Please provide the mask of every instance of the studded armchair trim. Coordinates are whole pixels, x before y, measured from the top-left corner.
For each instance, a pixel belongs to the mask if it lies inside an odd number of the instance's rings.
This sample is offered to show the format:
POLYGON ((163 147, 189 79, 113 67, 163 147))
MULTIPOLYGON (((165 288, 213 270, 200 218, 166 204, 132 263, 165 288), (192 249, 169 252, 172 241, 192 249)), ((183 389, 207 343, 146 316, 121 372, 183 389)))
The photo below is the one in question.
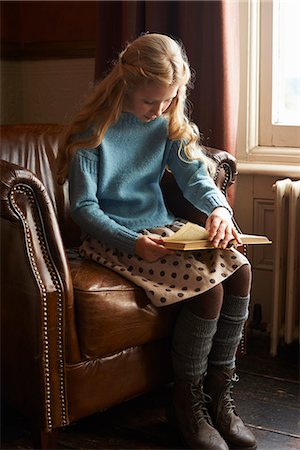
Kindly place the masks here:
POLYGON ((67 425, 67 418, 65 388, 64 359, 64 335, 63 331, 64 315, 64 304, 62 282, 49 253, 47 246, 47 242, 43 231, 39 208, 33 192, 30 187, 23 185, 16 185, 12 190, 9 197, 12 210, 16 213, 22 223, 27 251, 28 256, 32 271, 41 294, 40 317, 41 343, 40 341, 40 355, 41 369, 43 373, 43 388, 45 412, 44 410, 46 431, 50 431, 57 419, 60 421, 60 426, 67 425), (47 283, 44 278, 48 275, 53 283, 55 291, 55 297, 50 299, 48 294, 47 283), (22 210, 22 206, 19 205, 19 199, 24 196, 27 198, 31 211, 26 214, 22 210), (49 334, 50 323, 54 320, 56 324, 55 329, 56 334, 55 339, 55 345, 49 334), (42 273, 39 266, 42 264, 35 258, 38 252, 43 258, 43 273, 47 267, 48 274, 42 273), (55 301, 56 305, 55 311, 51 310, 49 303, 55 301), (28 214, 33 218, 32 224, 27 220, 28 214), (59 406, 59 417, 57 417, 57 407, 54 407, 54 403, 59 406), (58 384, 58 388, 53 388, 53 384, 58 384), (51 350, 53 343, 56 348, 51 350), (38 238, 33 240, 33 234, 38 238), (57 380, 52 380, 52 378, 57 378, 57 380))
POLYGON ((236 175, 236 172, 233 172, 232 166, 228 163, 226 162, 222 162, 224 163, 219 164, 215 173, 214 178, 215 182, 218 179, 220 171, 223 169, 225 174, 222 184, 220 187, 221 192, 226 196, 226 193, 229 186, 234 183, 236 175))
MULTIPOLYGON (((18 331, 24 336, 26 357, 32 359, 32 365, 37 368, 27 395, 37 421, 45 431, 50 431, 55 428, 69 424, 68 414, 65 372, 66 348, 66 315, 73 301, 73 289, 68 265, 61 240, 56 218, 52 204, 42 183, 30 172, 12 164, 1 161, 1 216, 6 222, 19 229, 23 246, 18 251, 28 263, 27 273, 30 279, 26 280, 26 275, 20 274, 21 283, 16 277, 16 287, 12 278, 9 282, 9 294, 19 299, 19 303, 27 302, 25 306, 20 304, 20 311, 26 311, 31 320, 34 324, 31 338, 25 335, 28 331, 28 327, 24 326, 24 331, 18 331), (32 302, 27 300, 26 292, 22 293, 22 289, 33 289, 35 285, 37 293, 31 292, 32 302), (31 395, 36 399, 31 402, 31 395)), ((8 308, 12 308, 8 298, 3 300, 8 308)), ((10 266, 18 255, 10 255, 10 266)), ((13 332, 13 322, 8 325, 8 332, 13 332)), ((10 317, 19 312, 10 311, 10 317)), ((2 273, 5 278, 5 267, 2 273)), ((14 303, 19 309, 18 303, 14 303)), ((20 371, 20 366, 16 365, 20 371)))

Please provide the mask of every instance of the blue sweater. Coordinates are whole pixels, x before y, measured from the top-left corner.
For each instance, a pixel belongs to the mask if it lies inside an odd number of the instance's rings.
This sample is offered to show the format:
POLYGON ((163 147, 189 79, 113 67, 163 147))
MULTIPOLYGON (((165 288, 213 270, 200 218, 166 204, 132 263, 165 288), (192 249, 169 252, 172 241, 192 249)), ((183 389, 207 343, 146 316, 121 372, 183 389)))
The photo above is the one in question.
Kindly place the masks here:
POLYGON ((218 206, 223 206, 231 210, 224 196, 207 173, 205 165, 202 161, 185 161, 178 157, 179 142, 168 140, 168 121, 162 116, 150 122, 144 123, 130 113, 122 113, 119 121, 108 129, 100 146, 95 149, 79 149, 72 158, 69 177, 69 188, 72 217, 85 233, 108 244, 112 247, 122 249, 133 255, 135 242, 142 229, 171 224, 175 216, 166 208, 160 186, 160 181, 166 166, 172 171, 178 184, 186 198, 199 209, 208 215, 218 206))

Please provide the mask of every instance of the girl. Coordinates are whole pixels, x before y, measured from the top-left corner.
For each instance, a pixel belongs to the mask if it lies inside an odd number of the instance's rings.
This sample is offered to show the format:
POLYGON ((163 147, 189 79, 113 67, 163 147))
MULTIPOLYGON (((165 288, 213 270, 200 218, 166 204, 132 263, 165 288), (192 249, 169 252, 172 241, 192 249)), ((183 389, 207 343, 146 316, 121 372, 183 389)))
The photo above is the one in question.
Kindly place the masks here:
POLYGON ((255 438, 236 413, 231 395, 232 381, 236 381, 235 368, 235 355, 248 312, 251 272, 248 260, 235 249, 226 249, 228 242, 235 237, 240 244, 239 236, 233 225, 231 208, 208 174, 206 161, 201 151, 198 128, 187 118, 186 99, 191 73, 186 55, 182 47, 170 37, 159 34, 145 34, 130 43, 120 55, 110 73, 97 85, 81 111, 70 126, 61 147, 59 176, 61 183, 69 177, 71 210, 73 218, 80 226, 85 236, 80 249, 81 254, 109 267, 142 287, 153 304, 160 307, 182 301, 172 340, 172 356, 175 378, 172 410, 186 447, 198 449, 225 450, 228 446, 246 449, 256 449, 255 438), (159 182, 167 165, 172 172, 185 197, 208 216, 205 226, 215 249, 198 252, 172 252, 163 246, 161 237, 174 233, 185 221, 176 218, 165 206, 159 182))

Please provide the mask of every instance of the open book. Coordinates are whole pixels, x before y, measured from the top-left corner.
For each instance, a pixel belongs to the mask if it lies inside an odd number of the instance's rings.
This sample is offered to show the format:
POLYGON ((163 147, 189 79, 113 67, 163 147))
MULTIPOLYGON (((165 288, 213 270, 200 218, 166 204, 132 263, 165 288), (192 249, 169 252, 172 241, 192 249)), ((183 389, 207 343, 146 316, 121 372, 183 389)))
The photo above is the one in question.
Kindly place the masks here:
MULTIPOLYGON (((164 246, 169 249, 180 250, 197 250, 210 248, 214 248, 212 244, 208 239, 208 231, 204 228, 199 225, 189 222, 185 223, 178 231, 171 236, 163 238, 164 246)), ((242 244, 271 244, 272 242, 265 236, 244 234, 240 234, 242 244)), ((236 240, 232 240, 227 247, 237 246, 236 240)))

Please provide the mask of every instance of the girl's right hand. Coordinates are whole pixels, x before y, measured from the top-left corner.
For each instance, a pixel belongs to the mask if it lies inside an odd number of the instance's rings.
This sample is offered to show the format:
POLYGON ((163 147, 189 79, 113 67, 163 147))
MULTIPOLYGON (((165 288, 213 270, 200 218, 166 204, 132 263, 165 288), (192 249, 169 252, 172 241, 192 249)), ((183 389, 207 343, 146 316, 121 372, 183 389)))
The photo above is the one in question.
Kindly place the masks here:
POLYGON ((162 239, 157 238, 148 236, 142 236, 137 239, 135 246, 135 253, 144 260, 148 262, 153 262, 159 259, 168 254, 174 253, 173 251, 168 249, 164 247, 162 239))

